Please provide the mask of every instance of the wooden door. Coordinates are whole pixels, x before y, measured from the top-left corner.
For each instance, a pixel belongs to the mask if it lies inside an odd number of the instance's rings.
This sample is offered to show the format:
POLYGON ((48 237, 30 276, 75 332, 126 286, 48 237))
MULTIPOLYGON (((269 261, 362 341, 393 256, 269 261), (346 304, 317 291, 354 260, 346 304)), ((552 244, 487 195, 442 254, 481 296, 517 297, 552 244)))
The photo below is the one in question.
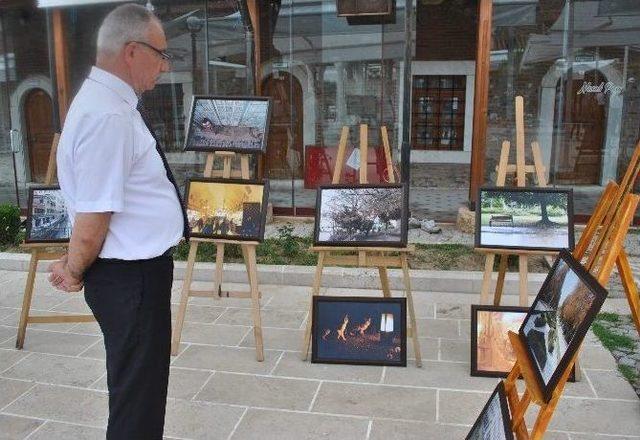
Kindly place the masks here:
POLYGON ((42 89, 33 89, 28 94, 25 100, 24 107, 24 114, 26 141, 28 152, 31 181, 40 183, 44 182, 47 169, 54 132, 52 120, 52 101, 48 94, 42 89))
POLYGON ((565 90, 570 96, 569 105, 565 108, 562 145, 558 155, 556 178, 557 183, 582 185, 599 184, 601 174, 606 122, 606 110, 608 106, 609 95, 604 91, 605 77, 597 72, 592 72, 585 73, 584 78, 573 80, 565 90), (584 83, 590 83, 596 87, 602 85, 603 92, 592 91, 584 92, 583 87, 584 83))
POLYGON ((278 76, 271 75, 263 81, 262 95, 272 97, 273 103, 270 128, 268 136, 267 152, 265 158, 267 174, 270 178, 280 179, 301 178, 303 161, 303 112, 302 89, 298 80, 286 72, 278 72, 278 76))

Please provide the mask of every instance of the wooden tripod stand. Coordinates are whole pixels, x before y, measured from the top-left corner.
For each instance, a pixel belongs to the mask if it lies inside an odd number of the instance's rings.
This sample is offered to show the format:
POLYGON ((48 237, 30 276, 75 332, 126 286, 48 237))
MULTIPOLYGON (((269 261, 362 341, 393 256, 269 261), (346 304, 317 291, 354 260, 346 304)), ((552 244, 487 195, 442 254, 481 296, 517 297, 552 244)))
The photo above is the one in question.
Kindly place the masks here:
MULTIPOLYGON (((505 140, 502 144, 499 164, 496 168, 497 172, 496 186, 505 186, 507 174, 516 174, 517 186, 522 187, 526 186, 526 174, 534 174, 537 178, 538 186, 546 187, 547 183, 546 176, 538 141, 531 142, 534 165, 526 165, 525 152, 524 123, 524 102, 522 96, 517 96, 515 101, 516 117, 516 165, 509 164, 510 142, 505 140)), ((549 255, 554 253, 549 251, 518 250, 475 248, 479 253, 486 253, 485 266, 482 283, 480 304, 488 304, 495 257, 499 256, 500 260, 496 287, 494 293, 494 305, 500 305, 509 255, 517 255, 519 259, 519 306, 528 306, 528 294, 527 290, 528 278, 528 255, 549 255)))
MULTIPOLYGON (((516 356, 516 361, 512 370, 504 382, 511 414, 510 422, 518 440, 537 440, 542 439, 576 361, 578 356, 578 349, 564 371, 550 400, 546 401, 535 376, 534 368, 527 354, 525 345, 518 334, 509 331, 509 338, 516 356), (540 407, 531 432, 528 431, 524 416, 531 402, 540 407), (516 381, 521 375, 524 379, 525 390, 521 398, 518 393, 516 381)), ((602 285, 606 284, 623 248, 623 242, 639 202, 640 198, 632 194, 627 194, 623 199, 619 210, 619 214, 614 220, 609 231, 608 238, 598 251, 589 255, 590 271, 602 285)))
MULTIPOLYGON (((256 346, 256 359, 261 362, 264 360, 263 343, 260 308, 260 293, 258 289, 256 254, 256 248, 259 243, 254 241, 229 240, 198 238, 191 238, 190 246, 184 278, 180 302, 172 337, 172 355, 177 355, 179 348, 189 297, 210 297, 218 300, 223 297, 244 298, 250 298, 252 303, 252 313, 256 346), (250 292, 222 291, 224 253, 225 245, 240 245, 247 271, 250 288, 250 292), (216 266, 214 276, 214 287, 211 291, 203 290, 192 290, 191 285, 198 247, 201 242, 211 242, 216 244, 216 266)), ((204 177, 221 177, 225 179, 237 176, 237 171, 232 173, 232 161, 237 154, 232 152, 217 152, 208 154, 205 166, 204 177), (223 168, 222 173, 213 171, 213 165, 216 156, 223 158, 223 168)), ((249 164, 249 155, 240 153, 240 175, 242 179, 250 179, 249 164)))
MULTIPOLYGON (((39 261, 47 261, 58 260, 66 253, 67 243, 23 243, 21 247, 30 250, 31 255, 26 283, 23 298, 23 302, 21 310, 16 341, 16 349, 23 349, 28 324, 39 323, 65 323, 88 322, 95 321, 95 317, 91 314, 68 314, 34 315, 30 315, 31 303, 33 298, 37 268, 39 261)), ((44 185, 51 185, 55 181, 56 171, 56 155, 60 135, 56 133, 53 138, 44 185)))
MULTIPOLYGON (((325 265, 331 264, 360 267, 377 267, 384 297, 391 297, 390 285, 387 271, 388 267, 401 267, 403 272, 404 290, 407 300, 409 323, 407 330, 407 335, 412 337, 417 366, 422 367, 422 360, 416 325, 415 313, 411 289, 408 260, 408 256, 414 249, 413 245, 401 248, 377 247, 355 247, 315 246, 310 249, 318 254, 318 259, 313 286, 311 293, 309 312, 302 344, 302 359, 306 361, 311 343, 312 311, 313 297, 319 295, 323 270, 325 265), (344 255, 348 253, 353 255, 344 255)), ((346 146, 349 135, 349 128, 345 126, 342 130, 338 150, 335 167, 331 184, 338 184, 345 161, 346 146)), ((359 172, 360 183, 367 183, 368 131, 368 126, 363 124, 360 127, 360 156, 361 160, 359 172)), ((390 184, 396 181, 393 171, 387 129, 383 125, 381 132, 389 179, 390 184)))

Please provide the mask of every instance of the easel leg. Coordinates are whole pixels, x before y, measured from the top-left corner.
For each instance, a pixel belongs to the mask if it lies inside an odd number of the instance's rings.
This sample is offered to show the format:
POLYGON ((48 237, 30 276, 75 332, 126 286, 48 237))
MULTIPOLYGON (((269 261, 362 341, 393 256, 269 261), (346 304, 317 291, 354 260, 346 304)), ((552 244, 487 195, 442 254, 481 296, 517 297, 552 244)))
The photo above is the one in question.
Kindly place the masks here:
POLYGON ((319 252, 318 257, 318 261, 312 289, 310 297, 309 309, 302 347, 302 360, 306 361, 308 357, 308 354, 311 343, 312 317, 313 309, 313 297, 319 294, 323 269, 324 267, 325 252, 319 252))
MULTIPOLYGON (((389 298, 387 297, 391 297, 390 283, 389 282, 387 268, 384 266, 379 266, 378 269, 381 282, 381 285, 384 297, 389 298)), ((383 256, 383 253, 381 253, 381 256, 383 256)))
POLYGON ((495 259, 495 254, 486 254, 485 266, 482 283, 480 303, 483 304, 489 304, 489 292, 491 285, 491 281, 493 270, 494 263, 495 259))
POLYGON ((224 255, 225 247, 224 243, 216 243, 216 263, 214 285, 213 291, 214 293, 214 298, 220 299, 220 295, 223 277, 223 273, 224 255))
POLYGON ((528 256, 524 255, 519 255, 519 276, 520 280, 519 291, 519 305, 524 307, 528 306, 528 256))
POLYGON ((182 331, 186 313, 190 291, 193 272, 199 243, 197 241, 191 243, 183 282, 180 303, 173 331, 171 354, 174 356, 178 354, 182 331))
POLYGON ((401 258, 403 274, 403 278, 407 303, 410 325, 412 335, 414 351, 416 359, 416 363, 417 367, 422 367, 422 362, 420 345, 418 335, 415 313, 411 288, 408 262, 406 254, 402 254, 401 258))
POLYGON ((22 349, 23 347, 26 334, 26 329, 33 295, 37 265, 39 260, 37 250, 32 250, 27 279, 24 294, 22 307, 18 329, 16 344, 16 349, 22 349))
POLYGON ((497 280, 496 289, 494 295, 494 305, 496 306, 500 305, 503 291, 505 278, 507 267, 508 259, 508 255, 500 255, 499 257, 500 259, 498 276, 497 280))
POLYGON ((640 298, 626 252, 623 249, 619 254, 616 263, 628 301, 630 306, 632 317, 636 326, 637 330, 640 336, 640 298))
POLYGON ((252 308, 252 312, 254 327, 254 337, 256 345, 256 357, 259 362, 264 361, 263 339, 261 321, 261 313, 257 274, 256 253, 256 249, 255 245, 241 245, 250 285, 252 308))

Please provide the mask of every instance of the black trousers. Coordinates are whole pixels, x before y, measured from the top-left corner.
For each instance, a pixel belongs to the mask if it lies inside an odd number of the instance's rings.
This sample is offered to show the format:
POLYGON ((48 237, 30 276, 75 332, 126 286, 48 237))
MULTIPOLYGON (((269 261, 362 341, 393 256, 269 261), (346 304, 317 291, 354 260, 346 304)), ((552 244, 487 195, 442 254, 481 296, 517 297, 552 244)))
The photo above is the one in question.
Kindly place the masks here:
POLYGON ((173 259, 163 256, 152 259, 131 261, 98 259, 84 275, 85 298, 103 332, 106 355, 107 378, 109 394, 109 418, 107 432, 107 440, 147 439, 152 440, 162 439, 163 432, 169 372, 171 333, 171 321, 170 300, 173 275, 173 259))

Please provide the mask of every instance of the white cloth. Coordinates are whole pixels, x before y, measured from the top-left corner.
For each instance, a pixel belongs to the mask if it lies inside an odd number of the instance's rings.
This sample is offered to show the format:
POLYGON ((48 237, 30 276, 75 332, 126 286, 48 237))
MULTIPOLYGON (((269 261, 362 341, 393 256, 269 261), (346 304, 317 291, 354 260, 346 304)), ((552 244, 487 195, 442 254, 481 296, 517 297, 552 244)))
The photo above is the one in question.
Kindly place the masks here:
POLYGON ((113 212, 108 232, 99 257, 104 258, 114 258, 127 260, 146 259, 158 256, 179 242, 183 231, 183 219, 179 200, 174 187, 168 179, 161 158, 156 149, 156 143, 136 108, 138 99, 133 89, 118 77, 94 66, 73 101, 68 112, 60 140, 57 155, 58 175, 61 189, 73 222, 76 213, 113 212))

